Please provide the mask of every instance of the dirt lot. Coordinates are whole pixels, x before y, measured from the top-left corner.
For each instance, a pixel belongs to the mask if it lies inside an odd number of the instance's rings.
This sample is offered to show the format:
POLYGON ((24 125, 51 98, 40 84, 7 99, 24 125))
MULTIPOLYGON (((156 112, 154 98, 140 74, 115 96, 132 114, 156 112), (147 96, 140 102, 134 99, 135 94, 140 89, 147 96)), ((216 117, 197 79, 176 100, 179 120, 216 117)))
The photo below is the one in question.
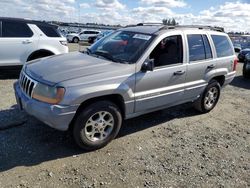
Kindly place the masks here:
POLYGON ((192 109, 188 104, 149 114, 132 120, 126 121, 117 139, 103 149, 93 152, 86 153, 78 149, 69 135, 50 128, 37 120, 18 110, 16 106, 12 86, 15 79, 0 80, 0 181, 0 187, 116 187, 239 187, 250 187, 250 81, 242 78, 241 74, 242 64, 238 68, 238 75, 232 83, 223 90, 221 99, 216 108, 209 114, 201 115, 192 109))

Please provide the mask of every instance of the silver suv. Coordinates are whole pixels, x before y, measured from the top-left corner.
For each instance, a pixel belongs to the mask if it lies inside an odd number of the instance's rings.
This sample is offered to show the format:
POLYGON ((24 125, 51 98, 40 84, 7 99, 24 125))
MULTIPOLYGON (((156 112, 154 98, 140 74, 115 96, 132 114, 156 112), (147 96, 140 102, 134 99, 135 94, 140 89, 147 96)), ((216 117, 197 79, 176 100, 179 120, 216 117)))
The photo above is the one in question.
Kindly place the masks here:
POLYGON ((14 84, 17 102, 21 108, 50 126, 59 130, 71 130, 78 145, 87 150, 93 150, 103 147, 116 137, 124 119, 132 118, 147 113, 183 103, 193 102, 196 109, 203 113, 207 113, 213 109, 219 100, 221 88, 234 80, 237 61, 232 44, 227 34, 216 28, 208 27, 184 27, 178 26, 174 27, 145 25, 123 28, 103 38, 83 52, 76 52, 33 61, 26 64, 23 68, 19 81, 14 84))

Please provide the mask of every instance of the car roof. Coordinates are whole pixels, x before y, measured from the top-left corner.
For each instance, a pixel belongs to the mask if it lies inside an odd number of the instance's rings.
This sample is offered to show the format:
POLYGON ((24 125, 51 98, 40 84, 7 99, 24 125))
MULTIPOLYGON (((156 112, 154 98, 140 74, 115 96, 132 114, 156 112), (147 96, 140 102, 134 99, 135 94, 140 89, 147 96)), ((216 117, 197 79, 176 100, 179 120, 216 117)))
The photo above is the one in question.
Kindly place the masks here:
POLYGON ((0 17, 0 21, 13 21, 20 22, 28 24, 34 24, 42 26, 43 26, 58 27, 55 25, 53 25, 45 22, 33 20, 20 18, 3 17, 2 17, 0 17))

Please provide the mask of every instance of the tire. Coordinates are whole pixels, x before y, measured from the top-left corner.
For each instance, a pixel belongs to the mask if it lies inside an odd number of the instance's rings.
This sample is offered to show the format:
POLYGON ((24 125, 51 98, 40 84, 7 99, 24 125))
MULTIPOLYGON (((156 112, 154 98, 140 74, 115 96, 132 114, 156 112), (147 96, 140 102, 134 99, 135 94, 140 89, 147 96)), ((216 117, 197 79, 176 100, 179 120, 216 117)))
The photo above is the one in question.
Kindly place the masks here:
POLYGON ((94 38, 89 38, 88 41, 89 44, 93 44, 94 42, 94 38))
POLYGON ((215 107, 219 100, 220 96, 221 87, 219 83, 215 80, 211 80, 203 93, 198 100, 194 102, 194 108, 202 113, 207 113, 211 111, 215 107))
POLYGON ((76 37, 73 38, 73 43, 79 43, 79 39, 76 37))
POLYGON ((108 101, 100 101, 92 104, 88 106, 79 112, 74 123, 73 128, 73 135, 74 139, 78 146, 87 151, 96 150, 101 148, 105 146, 115 138, 119 132, 122 124, 122 117, 120 109, 113 103, 108 101))
POLYGON ((250 78, 249 70, 247 70, 246 65, 247 67, 247 63, 244 63, 243 68, 243 77, 246 78, 250 78))

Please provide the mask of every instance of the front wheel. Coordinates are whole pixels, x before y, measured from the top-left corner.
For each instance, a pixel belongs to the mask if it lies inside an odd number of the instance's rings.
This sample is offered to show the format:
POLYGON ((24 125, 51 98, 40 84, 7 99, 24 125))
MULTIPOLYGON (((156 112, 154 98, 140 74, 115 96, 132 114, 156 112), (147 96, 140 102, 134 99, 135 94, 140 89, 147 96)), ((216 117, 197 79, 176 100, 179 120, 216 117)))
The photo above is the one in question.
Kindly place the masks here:
POLYGON ((203 113, 207 113, 211 111, 216 105, 218 102, 220 97, 220 93, 221 87, 219 83, 215 80, 212 80, 208 85, 203 93, 197 101, 195 101, 194 106, 197 110, 203 113))
POLYGON ((76 37, 74 38, 73 39, 73 43, 79 43, 79 39, 76 37))
POLYGON ((79 113, 76 118, 73 129, 73 135, 76 142, 80 147, 86 150, 95 150, 104 147, 116 137, 121 127, 122 123, 122 116, 120 110, 114 103, 107 101, 99 101, 87 107, 80 112, 79 113))

